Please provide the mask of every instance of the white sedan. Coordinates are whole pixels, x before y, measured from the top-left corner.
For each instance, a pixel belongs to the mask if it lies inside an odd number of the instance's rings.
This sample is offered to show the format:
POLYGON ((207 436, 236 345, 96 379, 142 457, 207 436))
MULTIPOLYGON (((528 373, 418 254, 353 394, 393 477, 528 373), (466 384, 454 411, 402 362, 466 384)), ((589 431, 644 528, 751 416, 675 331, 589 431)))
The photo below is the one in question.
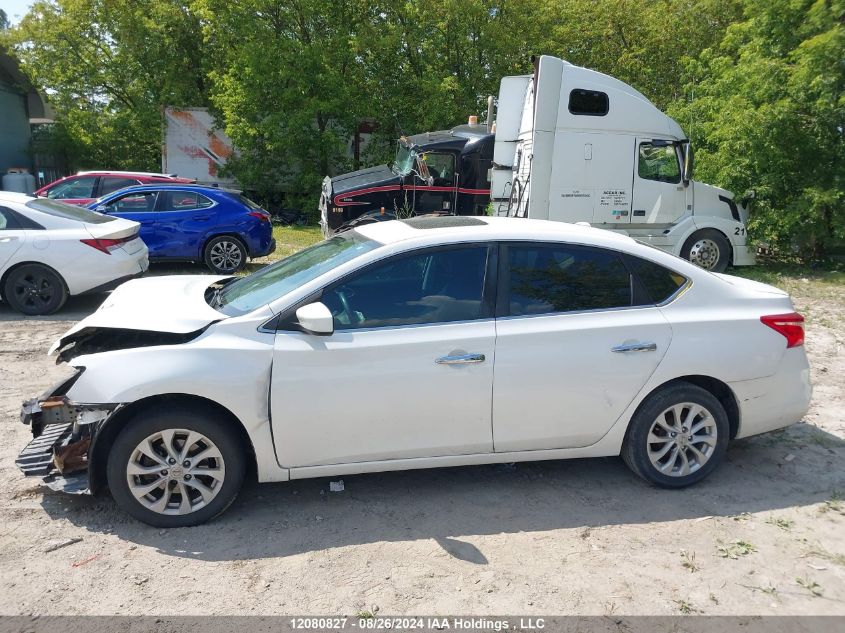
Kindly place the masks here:
POLYGON ((25 405, 21 416, 37 436, 17 461, 26 474, 42 476, 53 489, 94 493, 108 487, 120 506, 139 520, 161 527, 195 525, 220 514, 233 502, 250 461, 262 482, 390 470, 619 455, 642 479, 676 489, 703 480, 722 460, 730 440, 784 427, 803 418, 811 395, 802 319, 784 292, 760 283, 704 271, 680 259, 610 232, 566 224, 511 218, 447 217, 378 223, 340 234, 243 278, 165 277, 132 281, 117 289, 100 309, 67 332, 53 347, 76 370, 68 379, 25 405))
POLYGON ((148 253, 146 245, 138 236, 140 225, 136 222, 97 213, 56 201, 8 192, 0 192, 0 296, 12 309, 27 315, 50 314, 60 309, 69 296, 104 291, 144 272, 148 266, 148 253))

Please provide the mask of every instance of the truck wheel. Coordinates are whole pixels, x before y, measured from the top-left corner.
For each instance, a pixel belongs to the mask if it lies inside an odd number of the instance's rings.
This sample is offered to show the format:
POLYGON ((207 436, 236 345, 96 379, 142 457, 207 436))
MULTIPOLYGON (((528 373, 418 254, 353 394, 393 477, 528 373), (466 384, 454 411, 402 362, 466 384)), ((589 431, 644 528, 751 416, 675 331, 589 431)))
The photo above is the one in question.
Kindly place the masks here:
POLYGON ((47 267, 39 264, 27 264, 14 269, 7 277, 3 291, 3 297, 14 310, 29 316, 50 314, 59 310, 64 304, 68 297, 68 291, 63 280, 54 271, 47 267))
POLYGON ((194 526, 212 519, 227 509, 237 496, 245 475, 245 450, 239 436, 227 421, 204 410, 194 410, 183 406, 142 411, 129 420, 109 450, 106 470, 109 489, 118 505, 134 518, 153 526, 163 528, 194 526))
POLYGON ((726 237, 720 232, 714 229, 704 229, 694 233, 686 242, 681 252, 681 256, 696 265, 711 272, 720 273, 726 270, 731 260, 731 247, 726 237))

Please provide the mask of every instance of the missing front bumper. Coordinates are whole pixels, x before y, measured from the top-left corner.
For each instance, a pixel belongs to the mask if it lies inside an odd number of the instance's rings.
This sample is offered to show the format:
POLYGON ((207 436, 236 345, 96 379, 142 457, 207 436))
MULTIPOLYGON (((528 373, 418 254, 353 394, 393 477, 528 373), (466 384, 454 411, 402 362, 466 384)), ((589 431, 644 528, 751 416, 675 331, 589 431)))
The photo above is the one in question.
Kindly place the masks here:
POLYGON ((51 396, 43 400, 34 399, 24 402, 21 411, 21 421, 31 427, 34 438, 21 452, 15 462, 26 477, 41 477, 43 484, 54 490, 74 494, 90 494, 90 483, 88 453, 95 435, 104 421, 113 413, 118 405, 88 405, 73 403, 62 396, 51 396))
POLYGON ((46 425, 40 435, 32 440, 21 452, 14 462, 27 477, 41 477, 44 484, 53 490, 75 494, 90 494, 87 452, 90 442, 90 437, 74 438, 73 423, 46 425))

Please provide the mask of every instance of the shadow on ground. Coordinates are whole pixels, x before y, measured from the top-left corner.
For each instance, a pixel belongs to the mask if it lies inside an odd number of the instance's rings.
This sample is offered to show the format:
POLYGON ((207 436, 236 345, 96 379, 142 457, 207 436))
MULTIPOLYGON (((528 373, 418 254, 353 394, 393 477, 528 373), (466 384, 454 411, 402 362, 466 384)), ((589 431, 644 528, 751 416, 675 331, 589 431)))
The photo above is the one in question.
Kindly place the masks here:
POLYGON ((214 561, 280 557, 329 548, 386 541, 395 542, 433 539, 453 557, 481 565, 488 563, 482 552, 462 538, 467 536, 672 521, 710 517, 722 517, 821 503, 845 487, 845 474, 839 465, 845 456, 845 442, 810 425, 801 424, 782 432, 734 442, 725 463, 705 482, 684 490, 664 490, 651 487, 633 476, 618 458, 608 458, 421 470, 345 477, 345 492, 328 493, 328 479, 303 480, 278 484, 248 484, 234 505, 217 521, 194 528, 159 530, 141 524, 123 515, 107 495, 102 498, 72 497, 46 492, 41 503, 50 516, 68 520, 93 532, 112 532, 129 542, 151 546, 168 555, 214 561))

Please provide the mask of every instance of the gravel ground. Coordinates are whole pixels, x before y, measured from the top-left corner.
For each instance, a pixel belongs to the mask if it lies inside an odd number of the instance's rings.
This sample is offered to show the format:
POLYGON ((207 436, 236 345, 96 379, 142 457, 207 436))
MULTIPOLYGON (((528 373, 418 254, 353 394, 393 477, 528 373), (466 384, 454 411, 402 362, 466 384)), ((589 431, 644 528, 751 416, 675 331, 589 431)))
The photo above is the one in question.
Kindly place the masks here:
POLYGON ((845 286, 797 280, 791 289, 798 308, 808 316, 807 339, 815 386, 814 405, 804 421, 785 431, 733 443, 726 463, 704 483, 684 491, 659 491, 634 478, 617 458, 444 469, 345 477, 346 491, 330 494, 327 479, 248 486, 225 516, 206 526, 165 531, 150 528, 125 517, 109 498, 71 497, 47 491, 22 477, 12 461, 29 438, 29 430, 18 422, 20 400, 39 393, 66 371, 44 355, 48 345, 76 320, 93 310, 103 297, 73 300, 61 314, 51 319, 22 319, 0 304, 0 409, 7 432, 0 436, 0 614, 363 614, 506 614, 845 614, 845 425, 843 421, 845 286))

